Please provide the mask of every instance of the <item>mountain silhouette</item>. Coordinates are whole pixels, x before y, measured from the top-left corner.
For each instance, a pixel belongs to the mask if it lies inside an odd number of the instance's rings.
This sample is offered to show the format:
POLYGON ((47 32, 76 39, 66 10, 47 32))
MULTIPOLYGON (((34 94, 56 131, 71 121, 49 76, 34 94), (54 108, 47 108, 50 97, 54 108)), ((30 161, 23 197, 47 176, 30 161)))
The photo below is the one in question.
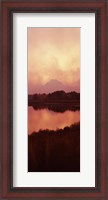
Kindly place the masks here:
POLYGON ((56 91, 60 91, 65 89, 65 86, 59 81, 55 79, 51 79, 50 81, 46 83, 43 87, 43 90, 47 93, 53 92, 56 91))
POLYGON ((44 85, 40 84, 37 85, 37 84, 32 87, 32 91, 28 93, 31 94, 29 93, 33 94, 35 93, 39 94, 40 92, 40 94, 44 93, 48 94, 56 91, 62 91, 69 92, 74 91, 79 92, 80 90, 80 86, 79 81, 77 81, 73 83, 71 84, 73 85, 64 85, 63 83, 56 79, 52 79, 45 84, 44 85))

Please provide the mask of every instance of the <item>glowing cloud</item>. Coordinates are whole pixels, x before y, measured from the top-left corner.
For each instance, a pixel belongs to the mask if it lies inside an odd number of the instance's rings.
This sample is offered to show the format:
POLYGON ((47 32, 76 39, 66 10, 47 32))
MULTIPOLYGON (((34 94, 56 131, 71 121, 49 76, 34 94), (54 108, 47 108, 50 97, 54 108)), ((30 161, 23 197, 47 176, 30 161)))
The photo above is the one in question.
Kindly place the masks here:
POLYGON ((52 79, 59 80, 64 86, 65 84, 66 91, 74 90, 79 91, 80 85, 80 28, 28 28, 28 85, 29 93, 39 92, 39 89, 41 94, 41 92, 40 88, 52 79))

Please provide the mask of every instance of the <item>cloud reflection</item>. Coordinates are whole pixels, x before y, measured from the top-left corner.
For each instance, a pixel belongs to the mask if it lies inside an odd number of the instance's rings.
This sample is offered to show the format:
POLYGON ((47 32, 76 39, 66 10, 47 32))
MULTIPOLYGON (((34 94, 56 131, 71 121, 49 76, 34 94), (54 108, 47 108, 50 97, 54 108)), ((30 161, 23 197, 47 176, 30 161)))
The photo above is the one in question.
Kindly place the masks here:
POLYGON ((45 129, 54 130, 66 127, 66 126, 70 126, 70 125, 80 121, 80 112, 78 111, 66 111, 63 113, 58 113, 51 111, 50 111, 47 109, 35 110, 31 107, 29 107, 28 110, 28 133, 30 134, 34 131, 39 131, 41 129, 45 129))

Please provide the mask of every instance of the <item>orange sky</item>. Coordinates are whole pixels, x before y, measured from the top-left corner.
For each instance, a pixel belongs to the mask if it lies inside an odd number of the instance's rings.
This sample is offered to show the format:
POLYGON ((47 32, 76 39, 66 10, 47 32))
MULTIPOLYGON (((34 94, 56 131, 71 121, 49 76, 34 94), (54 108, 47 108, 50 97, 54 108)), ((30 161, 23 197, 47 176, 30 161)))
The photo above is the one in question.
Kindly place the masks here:
POLYGON ((52 79, 55 79, 59 81, 64 85, 65 85, 67 91, 74 90, 79 91, 80 85, 80 28, 28 28, 28 90, 29 94, 37 92, 38 94, 40 88, 52 79))

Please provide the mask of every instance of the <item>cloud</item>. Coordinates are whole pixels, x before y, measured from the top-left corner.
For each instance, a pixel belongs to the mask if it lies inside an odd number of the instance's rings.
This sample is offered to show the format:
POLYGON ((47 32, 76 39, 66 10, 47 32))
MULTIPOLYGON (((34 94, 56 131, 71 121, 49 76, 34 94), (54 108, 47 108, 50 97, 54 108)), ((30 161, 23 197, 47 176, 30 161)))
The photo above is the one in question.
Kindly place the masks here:
POLYGON ((50 80, 52 79, 56 79, 60 81, 65 85, 70 87, 70 85, 75 85, 75 82, 79 83, 80 75, 80 28, 29 28, 28 31, 28 72, 29 92, 33 91, 35 87, 39 90, 40 85, 42 85, 46 83, 50 80))

